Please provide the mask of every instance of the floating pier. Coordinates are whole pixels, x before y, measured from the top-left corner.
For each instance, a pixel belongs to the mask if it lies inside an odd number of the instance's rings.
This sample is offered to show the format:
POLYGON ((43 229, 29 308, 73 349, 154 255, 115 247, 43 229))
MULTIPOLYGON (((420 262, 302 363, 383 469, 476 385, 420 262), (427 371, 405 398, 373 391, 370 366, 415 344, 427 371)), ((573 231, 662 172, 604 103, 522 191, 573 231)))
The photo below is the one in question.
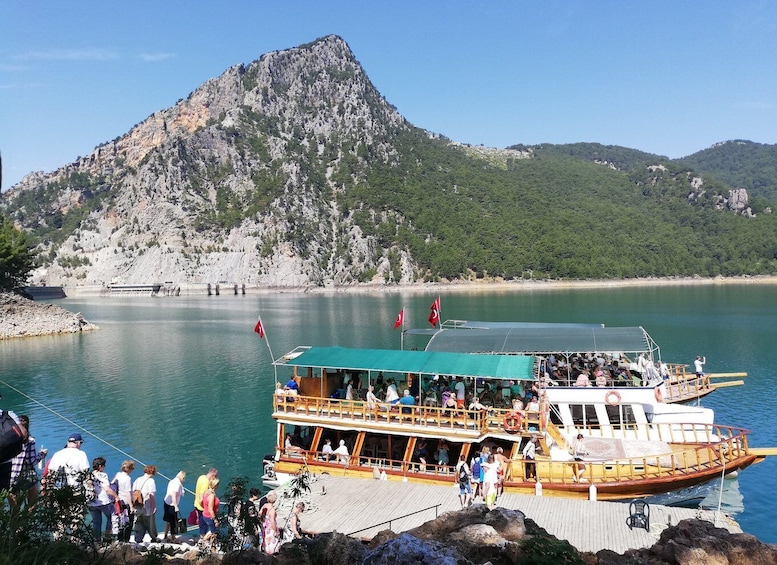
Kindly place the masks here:
MULTIPOLYGON (((335 531, 368 541, 380 531, 388 529, 400 533, 419 526, 446 512, 460 510, 459 491, 452 474, 450 487, 421 483, 360 479, 323 474, 311 480, 311 490, 299 499, 307 504, 301 520, 304 531, 315 534, 335 531)), ((629 528, 626 522, 629 512, 629 503, 580 500, 556 497, 504 494, 497 499, 497 506, 517 510, 559 539, 565 539, 580 552, 593 552, 608 549, 621 554, 630 549, 648 548, 655 544, 664 529, 685 519, 699 518, 713 523, 733 533, 742 533, 740 526, 730 518, 722 514, 716 518, 714 511, 654 505, 650 505, 650 529, 629 528)), ((280 506, 278 513, 279 526, 283 525, 290 514, 293 502, 279 493, 280 506)))

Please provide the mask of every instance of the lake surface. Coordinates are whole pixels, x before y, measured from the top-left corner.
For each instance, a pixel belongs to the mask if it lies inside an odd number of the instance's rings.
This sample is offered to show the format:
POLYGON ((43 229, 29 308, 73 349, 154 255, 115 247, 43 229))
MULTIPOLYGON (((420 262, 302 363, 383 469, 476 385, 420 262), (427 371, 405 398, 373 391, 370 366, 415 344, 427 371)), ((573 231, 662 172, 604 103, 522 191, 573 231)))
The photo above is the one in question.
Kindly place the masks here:
MULTIPOLYGON (((184 469, 188 474, 185 486, 192 488, 197 476, 212 465, 219 468, 223 483, 236 476, 248 476, 252 485, 260 486, 262 455, 273 452, 275 428, 270 414, 274 372, 266 343, 252 330, 259 314, 276 358, 299 345, 337 345, 353 347, 400 348, 400 331, 392 328, 399 310, 404 307, 407 327, 429 327, 426 318, 437 291, 422 293, 265 294, 241 296, 154 298, 117 297, 64 299, 54 303, 83 315, 102 329, 88 334, 19 339, 0 342, 1 407, 30 415, 33 436, 53 454, 72 431, 90 431, 83 446, 90 459, 102 454, 107 460, 111 477, 127 454, 156 466, 166 478, 184 469)), ((603 323, 608 326, 643 326, 659 345, 665 361, 691 363, 696 355, 706 355, 708 372, 748 372, 745 386, 722 389, 704 399, 703 404, 715 410, 717 422, 752 429, 751 446, 777 446, 773 377, 777 363, 777 286, 745 284, 602 289, 441 292, 442 319, 603 323)), ((742 471, 738 480, 745 507, 736 517, 744 530, 766 542, 777 543, 777 461, 771 459, 742 471)), ((194 502, 188 493, 182 506, 188 511, 194 502)), ((159 476, 156 487, 164 492, 167 480, 159 476)), ((408 338, 405 347, 423 346, 408 338)))

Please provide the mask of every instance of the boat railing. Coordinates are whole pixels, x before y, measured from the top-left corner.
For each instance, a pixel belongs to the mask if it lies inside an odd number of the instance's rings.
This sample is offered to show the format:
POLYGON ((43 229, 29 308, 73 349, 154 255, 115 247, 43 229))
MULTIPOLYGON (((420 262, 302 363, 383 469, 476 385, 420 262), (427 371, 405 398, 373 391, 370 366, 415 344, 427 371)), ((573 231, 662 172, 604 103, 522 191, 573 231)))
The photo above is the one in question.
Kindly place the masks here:
MULTIPOLYGON (((539 454, 535 460, 526 460, 519 455, 505 463, 505 483, 520 483, 527 482, 524 476, 527 464, 534 464, 538 475, 543 483, 572 484, 577 482, 578 469, 581 464, 586 465, 583 474, 585 482, 597 485, 617 484, 626 481, 647 481, 680 480, 700 475, 712 476, 718 473, 737 469, 748 456, 746 430, 721 426, 714 435, 719 439, 712 443, 691 443, 672 446, 668 452, 635 457, 619 456, 606 459, 585 458, 579 462, 571 459, 567 461, 552 460, 545 454, 539 454)), ((382 471, 396 479, 411 476, 415 479, 456 482, 453 464, 439 465, 433 462, 423 463, 417 460, 406 461, 368 452, 353 453, 348 456, 327 455, 320 451, 295 450, 281 452, 290 460, 300 459, 304 465, 316 465, 330 473, 347 475, 357 471, 363 474, 371 472, 376 479, 382 471)))
POLYGON ((471 410, 460 408, 446 408, 435 406, 393 404, 385 403, 370 403, 360 400, 347 400, 305 396, 275 395, 274 400, 274 409, 276 414, 293 414, 323 420, 349 420, 373 427, 379 427, 389 425, 416 426, 446 431, 466 431, 480 434, 488 430, 491 417, 489 410, 471 410))
POLYGON ((594 426, 582 426, 566 429, 567 437, 580 432, 587 437, 596 437, 635 440, 645 440, 660 441, 670 444, 715 444, 728 441, 744 444, 742 448, 746 448, 748 430, 716 424, 686 423, 667 423, 653 424, 630 424, 594 426))

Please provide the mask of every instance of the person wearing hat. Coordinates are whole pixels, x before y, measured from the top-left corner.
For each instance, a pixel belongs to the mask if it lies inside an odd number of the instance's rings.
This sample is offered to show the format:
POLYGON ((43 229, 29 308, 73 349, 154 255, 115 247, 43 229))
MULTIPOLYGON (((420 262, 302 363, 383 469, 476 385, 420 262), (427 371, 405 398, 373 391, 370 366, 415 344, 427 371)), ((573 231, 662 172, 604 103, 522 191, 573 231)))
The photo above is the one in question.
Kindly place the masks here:
POLYGON ((74 487, 79 486, 79 478, 84 472, 89 470, 90 466, 88 458, 85 452, 80 449, 83 442, 81 433, 73 433, 68 438, 65 447, 54 454, 51 459, 48 466, 48 473, 55 473, 63 468, 68 485, 74 487))

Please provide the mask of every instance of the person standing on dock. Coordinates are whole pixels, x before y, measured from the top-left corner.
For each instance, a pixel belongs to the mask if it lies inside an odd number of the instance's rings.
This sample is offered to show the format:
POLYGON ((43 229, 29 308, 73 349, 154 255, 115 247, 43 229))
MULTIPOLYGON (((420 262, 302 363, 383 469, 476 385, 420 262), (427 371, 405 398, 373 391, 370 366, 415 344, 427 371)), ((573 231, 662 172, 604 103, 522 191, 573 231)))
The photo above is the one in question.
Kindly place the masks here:
POLYGON ((203 517, 203 513, 202 496, 208 489, 211 479, 218 478, 218 470, 215 468, 211 468, 207 473, 198 477, 195 488, 195 497, 194 506, 197 513, 200 536, 201 537, 207 533, 207 526, 204 522, 203 517))
POLYGON ((142 543, 146 534, 150 536, 152 542, 156 542, 158 535, 156 524, 156 514, 157 510, 156 495, 156 487, 154 477, 157 471, 156 466, 147 464, 144 468, 144 475, 136 479, 133 484, 133 491, 140 491, 142 497, 143 503, 135 507, 136 522, 134 527, 135 543, 142 543))
POLYGON ((126 460, 122 462, 121 469, 114 477, 113 482, 118 485, 118 500, 120 513, 114 514, 115 528, 118 533, 118 541, 125 542, 129 542, 130 537, 134 524, 134 515, 131 502, 132 480, 130 474, 134 471, 135 465, 134 461, 130 460, 126 460))
MULTIPOLYGON (((37 451, 34 437, 28 435, 23 444, 21 452, 11 460, 11 474, 10 483, 11 491, 18 496, 16 503, 20 504, 26 500, 29 505, 35 504, 38 497, 38 477, 35 467, 37 463, 45 459, 47 452, 46 448, 37 451)), ((19 422, 26 428, 29 434, 29 417, 25 415, 19 415, 19 422)))
POLYGON ((277 552, 279 545, 279 532, 277 524, 277 513, 274 505, 277 498, 276 492, 272 491, 267 494, 265 503, 260 510, 260 517, 262 533, 262 551, 267 554, 273 555, 277 552))
POLYGON ((454 479, 459 487, 459 496, 462 509, 470 505, 471 503, 472 492, 471 483, 471 472, 466 460, 466 456, 462 454, 455 468, 454 479))
POLYGON ((704 377, 704 367, 703 367, 706 362, 706 357, 697 356, 694 362, 696 377, 704 377))

